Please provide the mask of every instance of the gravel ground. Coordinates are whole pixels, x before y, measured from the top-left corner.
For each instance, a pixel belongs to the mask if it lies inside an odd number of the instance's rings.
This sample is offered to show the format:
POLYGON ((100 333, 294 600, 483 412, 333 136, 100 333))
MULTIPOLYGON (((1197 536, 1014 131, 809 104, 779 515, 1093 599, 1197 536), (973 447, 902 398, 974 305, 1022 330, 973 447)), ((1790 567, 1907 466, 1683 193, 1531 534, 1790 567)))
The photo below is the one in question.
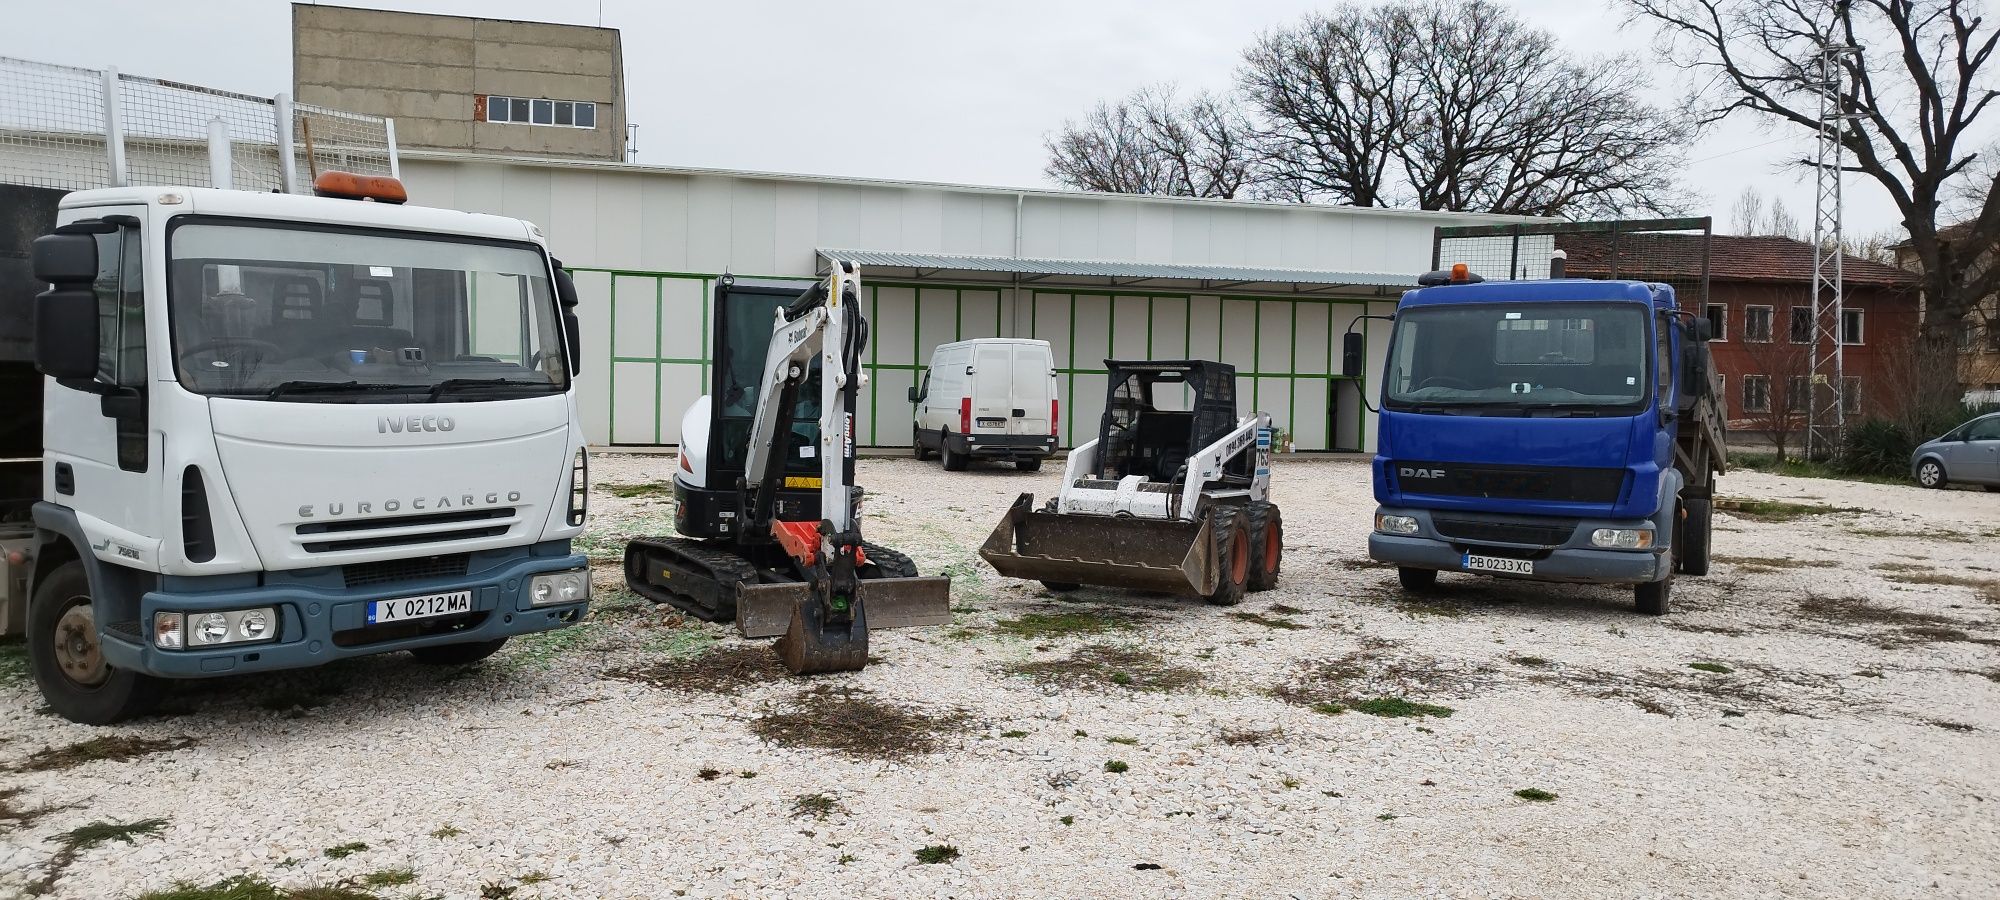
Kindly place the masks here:
POLYGON ((110 898, 248 874, 288 887, 345 885, 384 897, 754 897, 1992 896, 2000 877, 2000 556, 2000 496, 1736 473, 1724 479, 1724 495, 1809 505, 1718 513, 1714 574, 1678 583, 1673 616, 1638 617, 1627 590, 1444 577, 1439 595, 1408 598, 1364 553, 1371 501, 1366 464, 1356 459, 1281 458, 1274 479, 1288 534, 1284 583, 1230 611, 1187 600, 1088 589, 1062 598, 994 574, 972 552, 1016 492, 1051 492, 1059 474, 986 469, 954 474, 908 460, 864 460, 869 535, 954 578, 955 625, 875 634, 875 663, 860 673, 805 682, 769 677, 763 655, 718 627, 685 622, 622 591, 615 561, 625 535, 667 532, 671 501, 642 485, 671 480, 672 456, 598 456, 590 549, 603 560, 591 624, 521 641, 477 667, 432 670, 401 654, 275 677, 202 682, 180 689, 173 714, 106 730, 69 725, 43 712, 15 665, 0 669, 0 894, 51 883, 55 897, 110 898), (133 758, 32 772, 32 753, 109 735, 175 742, 133 758), (62 854, 62 835, 88 823, 153 820, 157 832, 62 854), (845 751, 799 745, 800 736, 855 740, 845 751), (956 850, 944 863, 920 862, 924 847, 956 850))

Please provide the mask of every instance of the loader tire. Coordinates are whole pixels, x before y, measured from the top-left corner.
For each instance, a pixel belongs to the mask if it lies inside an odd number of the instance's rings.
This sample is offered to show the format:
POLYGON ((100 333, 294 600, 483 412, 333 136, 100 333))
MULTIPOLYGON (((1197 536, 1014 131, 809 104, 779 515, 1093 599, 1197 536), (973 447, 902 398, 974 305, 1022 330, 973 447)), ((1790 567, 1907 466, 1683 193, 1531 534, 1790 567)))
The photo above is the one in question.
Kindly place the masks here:
POLYGON ((863 541, 862 547, 868 562, 859 573, 861 578, 909 578, 918 577, 919 573, 913 561, 905 554, 878 544, 863 541))
POLYGON ((1252 592, 1266 591, 1277 587, 1282 562, 1283 532, 1281 512, 1275 504, 1260 501, 1249 504, 1246 511, 1246 517, 1250 540, 1249 549, 1251 560, 1247 589, 1252 592))
POLYGON ((1250 550, 1250 533, 1244 513, 1239 507, 1219 506, 1209 512, 1213 558, 1217 571, 1217 587, 1203 599, 1212 605, 1233 606, 1240 603, 1246 590, 1252 562, 1250 550))

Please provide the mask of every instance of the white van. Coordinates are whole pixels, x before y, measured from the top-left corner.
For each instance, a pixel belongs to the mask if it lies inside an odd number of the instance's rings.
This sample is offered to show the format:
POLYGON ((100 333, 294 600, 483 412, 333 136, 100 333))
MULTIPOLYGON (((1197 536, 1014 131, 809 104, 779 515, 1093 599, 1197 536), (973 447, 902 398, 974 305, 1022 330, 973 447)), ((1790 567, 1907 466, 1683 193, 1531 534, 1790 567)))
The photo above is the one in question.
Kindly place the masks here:
POLYGON ((985 338, 938 345, 920 386, 910 388, 909 397, 914 406, 913 449, 918 460, 940 453, 945 470, 962 471, 972 458, 1009 459, 1022 471, 1034 471, 1056 450, 1056 428, 1060 408, 1050 345, 1046 341, 1008 338, 985 338))

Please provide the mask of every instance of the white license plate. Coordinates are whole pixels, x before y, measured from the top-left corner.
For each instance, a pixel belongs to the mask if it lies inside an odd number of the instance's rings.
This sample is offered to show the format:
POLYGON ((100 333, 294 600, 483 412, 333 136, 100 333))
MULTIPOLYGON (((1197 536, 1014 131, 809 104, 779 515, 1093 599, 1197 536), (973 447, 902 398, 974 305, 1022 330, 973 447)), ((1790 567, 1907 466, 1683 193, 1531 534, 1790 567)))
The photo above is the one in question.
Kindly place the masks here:
POLYGON ((472 593, 468 591, 454 592, 369 602, 367 624, 375 625, 409 621, 467 613, 472 610, 472 593))
POLYGON ((1004 427, 1008 421, 1004 418, 994 417, 981 417, 976 420, 977 427, 1004 427))
POLYGON ((1462 567, 1468 571, 1479 571, 1509 574, 1530 575, 1534 573, 1534 563, 1530 560, 1464 554, 1462 567))

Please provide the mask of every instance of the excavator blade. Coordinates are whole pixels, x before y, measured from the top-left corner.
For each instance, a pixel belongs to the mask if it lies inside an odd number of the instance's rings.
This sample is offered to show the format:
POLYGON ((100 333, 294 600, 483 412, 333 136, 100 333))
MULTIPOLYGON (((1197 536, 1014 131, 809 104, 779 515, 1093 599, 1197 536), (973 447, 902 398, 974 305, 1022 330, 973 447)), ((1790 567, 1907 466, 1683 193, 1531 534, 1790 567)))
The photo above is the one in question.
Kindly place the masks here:
POLYGON ((1003 576, 1061 584, 1081 584, 1180 594, 1205 594, 1214 589, 1217 577, 1205 519, 1199 522, 1160 519, 1052 513, 1033 509, 1033 494, 1021 494, 979 550, 981 557, 1003 576))
MULTIPOLYGON (((915 627, 950 624, 949 594, 950 578, 922 577, 862 579, 857 584, 858 596, 867 609, 870 627, 877 629, 915 627)), ((797 608, 810 602, 810 588, 803 583, 745 585, 739 590, 736 608, 736 620, 740 633, 749 638, 775 637, 787 633, 797 608)))
POLYGON ((794 675, 860 671, 868 662, 868 626, 866 601, 856 601, 851 620, 843 623, 826 622, 823 605, 811 599, 793 606, 788 626, 776 644, 776 649, 786 669, 794 675))

